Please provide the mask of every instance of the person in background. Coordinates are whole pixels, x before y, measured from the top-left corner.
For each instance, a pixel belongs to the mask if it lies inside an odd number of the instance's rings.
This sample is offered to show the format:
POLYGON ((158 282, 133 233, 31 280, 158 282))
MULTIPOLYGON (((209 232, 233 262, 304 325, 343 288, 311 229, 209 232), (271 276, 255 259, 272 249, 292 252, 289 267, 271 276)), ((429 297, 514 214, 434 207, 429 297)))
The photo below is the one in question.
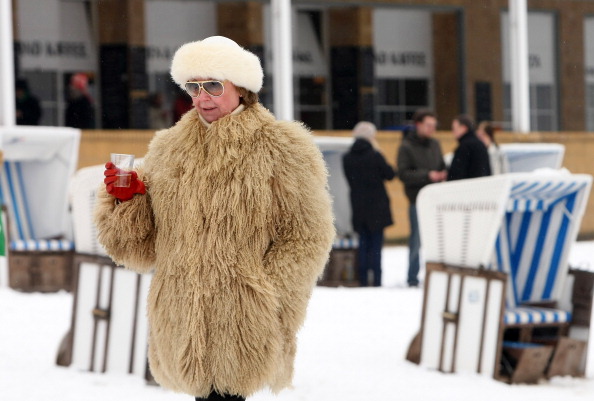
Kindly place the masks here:
POLYGON ((114 187, 118 171, 112 163, 106 163, 105 187, 99 192, 95 217, 99 240, 113 260, 127 268, 143 273, 154 271, 148 302, 150 370, 157 382, 167 388, 192 395, 198 400, 242 400, 267 386, 276 392, 291 385, 298 331, 304 321, 308 302, 314 287, 325 266, 335 236, 331 200, 327 187, 327 173, 323 158, 309 130, 302 123, 278 120, 259 103, 258 93, 263 85, 263 71, 258 57, 227 37, 216 36, 182 45, 173 56, 171 67, 171 77, 192 99, 193 107, 171 129, 156 131, 141 166, 132 175, 130 187, 114 187))
POLYGON ((39 125, 42 114, 42 110, 38 98, 31 93, 27 81, 23 79, 18 79, 16 82, 15 95, 16 93, 16 125, 39 125))
POLYGON ((163 94, 159 92, 153 93, 149 96, 149 127, 152 129, 162 129, 167 128, 171 126, 170 116, 169 111, 163 108, 164 98, 163 94))
POLYGON ((183 115, 187 112, 193 108, 193 106, 191 101, 186 94, 178 90, 173 106, 173 124, 180 120, 183 115))
POLYGON ((503 165, 502 156, 498 145, 495 140, 495 130, 492 124, 486 121, 482 121, 477 127, 476 134, 479 139, 486 146, 488 151, 491 171, 491 174, 503 174, 503 165))
POLYGON ((359 282, 361 286, 368 286, 368 270, 373 271, 373 286, 381 286, 381 254, 383 243, 385 227, 393 224, 390 207, 390 201, 383 182, 391 180, 396 176, 393 168, 387 163, 375 144, 376 128, 374 124, 364 121, 358 123, 353 130, 355 141, 349 151, 343 157, 343 169, 349 185, 353 227, 359 237, 358 260, 359 282))
POLYGON ((400 180, 404 183, 405 194, 409 202, 409 207, 408 211, 410 227, 410 231, 408 244, 409 248, 409 261, 407 282, 410 287, 417 287, 419 283, 418 275, 420 268, 420 249, 421 245, 416 204, 416 199, 419 192, 423 187, 429 184, 443 181, 447 178, 447 173, 440 144, 434 137, 437 125, 437 116, 429 110, 419 110, 413 116, 413 126, 407 133, 398 149, 397 162, 397 169, 400 180))
POLYGON ((65 126, 82 129, 90 129, 95 128, 95 120, 93 102, 92 98, 89 92, 87 75, 82 73, 77 73, 72 75, 69 82, 67 98, 68 100, 65 115, 65 126))
POLYGON ((458 146, 454 152, 451 164, 449 168, 447 177, 448 181, 486 176, 491 175, 491 171, 488 151, 484 144, 480 141, 475 133, 473 120, 468 115, 458 115, 452 122, 452 132, 454 136, 458 141, 458 146))

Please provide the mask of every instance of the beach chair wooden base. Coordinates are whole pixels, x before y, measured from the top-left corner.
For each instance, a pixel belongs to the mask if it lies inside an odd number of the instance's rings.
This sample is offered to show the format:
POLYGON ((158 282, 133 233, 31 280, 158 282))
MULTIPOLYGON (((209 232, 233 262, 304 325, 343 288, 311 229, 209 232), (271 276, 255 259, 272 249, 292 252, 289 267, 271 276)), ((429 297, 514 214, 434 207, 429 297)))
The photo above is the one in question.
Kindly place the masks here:
POLYGON ((583 377, 585 374, 585 356, 586 342, 579 340, 566 337, 561 337, 556 347, 552 358, 546 373, 547 379, 556 376, 564 376, 583 377))
POLYGON ((448 265, 439 263, 427 263, 426 269, 424 297, 420 331, 417 338, 412 341, 406 357, 412 362, 419 360, 421 365, 447 373, 452 373, 464 371, 477 373, 492 377, 496 376, 499 364, 501 338, 502 334, 500 327, 503 312, 506 275, 500 272, 448 265))
POLYGON ((73 256, 73 251, 60 252, 10 251, 8 259, 9 286, 14 289, 26 292, 56 292, 62 290, 71 291, 72 286, 73 256))
POLYGON ((594 272, 572 269, 568 272, 574 277, 571 301, 573 306, 572 311, 572 325, 576 326, 590 327, 592 312, 592 307, 594 292, 594 272))
POLYGON ((318 283, 321 286, 328 286, 332 287, 343 286, 354 287, 359 285, 358 276, 356 268, 357 249, 332 249, 329 259, 322 277, 318 283))
MULTIPOLYGON (((509 379, 509 383, 518 384, 516 383, 536 384, 539 380, 544 378, 547 367, 553 350, 553 346, 532 344, 530 343, 513 343, 505 345, 504 343, 503 353, 513 367, 513 371, 509 379)), ((506 379, 505 374, 500 379, 506 379)))
POLYGON ((109 257, 76 253, 74 258, 75 272, 73 291, 74 299, 71 326, 60 347, 57 363, 93 372, 133 374, 152 381, 148 368, 147 350, 148 338, 148 324, 146 316, 146 302, 151 276, 138 274, 115 265, 109 257))

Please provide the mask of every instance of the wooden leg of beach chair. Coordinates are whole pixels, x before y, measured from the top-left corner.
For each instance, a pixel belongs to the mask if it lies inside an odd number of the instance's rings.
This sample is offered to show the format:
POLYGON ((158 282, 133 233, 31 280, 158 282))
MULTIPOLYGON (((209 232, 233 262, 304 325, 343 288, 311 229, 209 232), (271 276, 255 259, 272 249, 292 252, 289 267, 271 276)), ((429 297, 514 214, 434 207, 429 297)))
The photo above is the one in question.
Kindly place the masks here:
POLYGON ((517 360, 511 379, 511 383, 527 383, 532 384, 536 383, 543 377, 553 350, 552 346, 529 345, 525 347, 506 347, 506 352, 517 360))
POLYGON ((413 363, 418 364, 420 363, 421 345, 421 336, 419 332, 417 332, 417 333, 413 338, 409 346, 406 357, 407 360, 413 363))
POLYGON ((584 361, 585 355, 586 342, 579 340, 566 337, 561 337, 555 349, 554 353, 547 371, 547 377, 550 378, 554 376, 566 376, 583 377, 585 373, 585 365, 584 361))

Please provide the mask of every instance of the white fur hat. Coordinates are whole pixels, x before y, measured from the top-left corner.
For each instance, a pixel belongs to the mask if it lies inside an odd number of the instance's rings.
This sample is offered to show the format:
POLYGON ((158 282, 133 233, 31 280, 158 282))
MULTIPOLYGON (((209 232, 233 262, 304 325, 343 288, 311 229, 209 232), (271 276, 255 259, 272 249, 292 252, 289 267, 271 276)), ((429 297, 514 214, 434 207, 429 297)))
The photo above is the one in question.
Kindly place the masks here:
POLYGON ((263 84, 263 71, 258 57, 249 51, 244 49, 231 39, 221 36, 212 36, 199 41, 186 43, 179 48, 174 55, 171 66, 171 75, 174 81, 183 89, 186 82, 197 77, 231 81, 235 85, 249 90, 255 93, 259 92, 263 84))

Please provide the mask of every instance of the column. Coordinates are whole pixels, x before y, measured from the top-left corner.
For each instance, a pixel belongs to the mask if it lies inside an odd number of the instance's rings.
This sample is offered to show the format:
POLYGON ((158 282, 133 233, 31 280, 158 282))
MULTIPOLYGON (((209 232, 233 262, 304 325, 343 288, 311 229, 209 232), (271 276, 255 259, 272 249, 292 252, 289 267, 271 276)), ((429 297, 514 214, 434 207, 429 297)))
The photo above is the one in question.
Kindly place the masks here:
POLYGON ((101 81, 102 127, 106 129, 115 129, 128 128, 143 129, 148 128, 148 81, 146 69, 146 64, 144 0, 103 0, 97 3, 98 10, 100 73, 101 81))

